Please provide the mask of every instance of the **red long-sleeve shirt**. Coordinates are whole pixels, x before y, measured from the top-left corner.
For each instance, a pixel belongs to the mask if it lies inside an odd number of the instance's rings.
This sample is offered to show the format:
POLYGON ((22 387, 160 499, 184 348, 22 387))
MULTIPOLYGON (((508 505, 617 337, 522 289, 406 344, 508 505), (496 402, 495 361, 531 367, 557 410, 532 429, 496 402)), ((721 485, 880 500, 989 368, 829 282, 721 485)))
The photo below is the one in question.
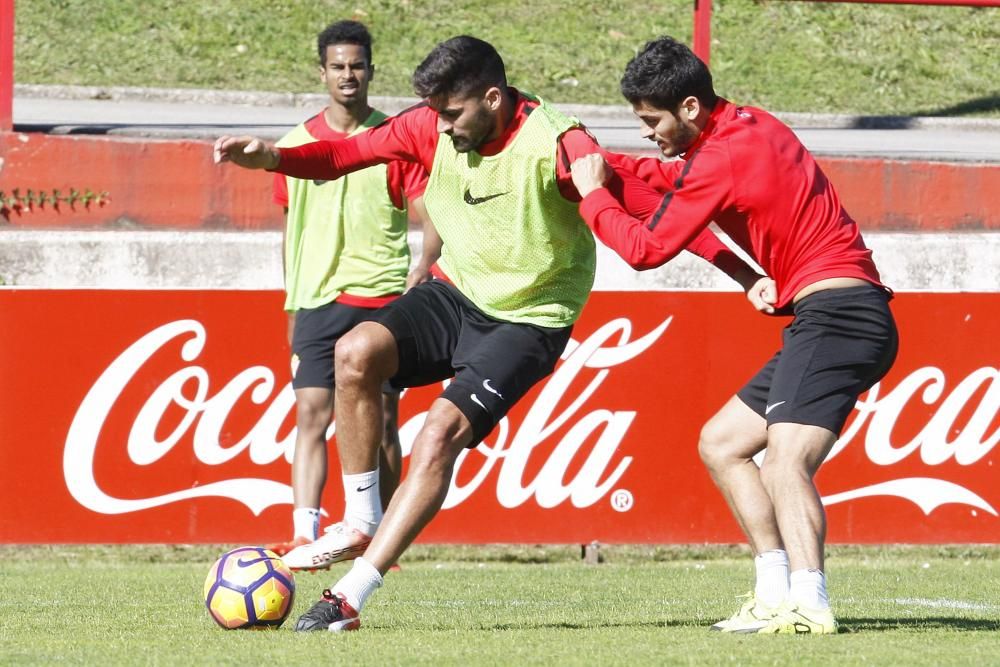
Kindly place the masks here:
MULTIPOLYGON (((437 127, 437 113, 425 104, 419 104, 361 134, 342 140, 317 142, 297 147, 280 149, 280 163, 276 170, 292 177, 332 180, 352 171, 379 163, 395 160, 418 162, 429 172, 432 168, 439 135, 437 127)), ((564 133, 559 142, 560 157, 557 168, 557 180, 560 192, 567 200, 577 202, 581 200, 571 178, 570 166, 575 159, 596 152, 611 157, 583 128, 574 128, 564 133)), ((617 170, 607 187, 637 215, 653 215, 661 200, 660 194, 625 167, 617 170)), ((685 248, 711 262, 730 275, 745 264, 707 229, 694 235, 678 251, 685 248)), ((527 117, 533 102, 511 89, 517 100, 513 117, 497 138, 476 149, 483 156, 496 155, 510 144, 527 117)))
POLYGON ((641 269, 659 266, 673 258, 713 220, 776 281, 778 293, 777 308, 786 307, 803 287, 826 278, 842 277, 859 278, 881 286, 879 274, 857 226, 844 209, 832 185, 792 131, 768 113, 756 108, 738 107, 720 98, 701 134, 680 161, 666 162, 615 155, 609 160, 617 170, 628 169, 665 194, 653 215, 642 215, 604 188, 593 191, 581 203, 580 212, 600 240, 615 250, 632 266, 641 269))
MULTIPOLYGON (((396 208, 404 208, 407 200, 412 200, 422 196, 428 179, 426 170, 413 162, 395 161, 388 164, 387 173, 387 190, 391 200, 396 208)), ((334 141, 347 138, 351 134, 338 131, 330 127, 326 119, 323 111, 304 121, 305 128, 311 136, 317 140, 334 141)), ((275 173, 272 186, 272 201, 283 208, 289 205, 286 175, 275 173)))

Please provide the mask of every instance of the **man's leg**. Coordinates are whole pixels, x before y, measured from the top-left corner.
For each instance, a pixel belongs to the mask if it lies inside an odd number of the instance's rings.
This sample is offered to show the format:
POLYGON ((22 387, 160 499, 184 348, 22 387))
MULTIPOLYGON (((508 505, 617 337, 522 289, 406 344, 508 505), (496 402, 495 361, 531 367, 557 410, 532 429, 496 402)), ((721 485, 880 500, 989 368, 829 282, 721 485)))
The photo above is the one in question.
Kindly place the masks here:
POLYGON ((713 630, 729 632, 761 627, 785 599, 789 590, 788 563, 771 500, 762 483, 758 466, 751 458, 767 445, 766 421, 735 395, 702 429, 699 445, 699 454, 749 542, 754 554, 755 582, 753 595, 733 616, 712 626, 713 630))
POLYGON ((468 420, 454 404, 445 399, 437 399, 432 405, 425 422, 414 443, 407 476, 390 503, 389 508, 377 533, 363 557, 383 575, 395 562, 440 509, 448 492, 455 461, 464 448, 472 441, 472 429, 468 420))
MULTIPOLYGON (((396 381, 419 384, 450 376, 453 368, 460 369, 441 396, 432 405, 414 442, 407 476, 392 499, 385 516, 363 557, 297 621, 296 630, 352 630, 360 626, 359 613, 368 598, 382 583, 382 577, 437 513, 447 496, 455 462, 463 449, 482 440, 533 385, 552 372, 570 335, 570 328, 549 329, 529 325, 497 322, 480 313, 453 288, 426 282, 410 291, 386 311, 385 319, 401 351, 396 358, 397 368, 384 367, 385 373, 397 373, 396 381), (413 336, 414 313, 420 317, 423 336, 413 336)), ((348 351, 346 341, 361 342, 353 333, 338 345, 337 388, 338 417, 342 398, 363 393, 351 393, 347 378, 359 379, 370 368, 380 364, 363 345, 348 351), (342 369, 341 360, 351 367, 342 369)), ((346 433, 353 438, 364 431, 346 433)), ((372 383, 369 392, 379 385, 372 383)))
POLYGON ((767 454, 760 471, 761 480, 773 503, 778 526, 788 552, 792 570, 812 568, 822 570, 824 563, 824 546, 826 531, 825 511, 813 480, 814 475, 837 439, 837 435, 823 427, 789 423, 777 423, 768 428, 767 454))
POLYGON ((411 453, 409 470, 406 478, 393 497, 383 520, 364 555, 356 559, 352 568, 331 588, 325 591, 321 600, 297 620, 297 631, 320 630, 340 631, 357 629, 360 625, 360 613, 366 601, 381 585, 385 574, 441 508, 448 491, 455 462, 461 452, 472 440, 472 425, 456 406, 446 399, 439 398, 433 403, 411 453))
POLYGON ((290 541, 268 545, 270 549, 283 558, 296 549, 317 539, 319 528, 322 492, 327 478, 327 430, 332 418, 333 396, 332 350, 339 323, 335 304, 324 307, 304 310, 288 315, 288 330, 290 346, 293 352, 292 363, 293 386, 296 400, 296 438, 291 478, 293 493, 293 537, 290 541))
POLYGON ((769 427, 767 455, 761 469, 761 480, 772 500, 778 525, 789 555, 792 583, 791 602, 815 609, 829 608, 823 572, 826 529, 826 514, 813 480, 814 475, 836 441, 837 435, 823 427, 790 423, 777 423, 769 427))
POLYGON ((345 519, 351 528, 360 531, 369 537, 373 535, 382 519, 383 499, 380 484, 380 459, 385 451, 387 436, 387 420, 383 407, 383 384, 397 371, 398 353, 395 339, 389 330, 377 322, 363 322, 338 341, 335 356, 337 443, 344 478, 353 482, 345 485, 345 519))
POLYGON ((335 354, 337 440, 342 469, 345 474, 355 474, 375 470, 378 465, 380 447, 385 429, 382 387, 384 382, 395 374, 398 363, 398 350, 392 333, 381 324, 369 321, 360 324, 338 341, 335 354))
POLYGON ((773 503, 775 514, 788 554, 791 569, 789 600, 758 632, 765 633, 798 633, 825 634, 838 632, 838 625, 830 608, 823 568, 826 525, 825 511, 813 480, 814 474, 834 444, 837 435, 823 427, 790 423, 776 423, 769 426, 767 455, 761 469, 761 479, 773 503))
POLYGON ((783 548, 771 501, 761 481, 759 468, 751 458, 768 445, 766 421, 746 405, 740 398, 733 396, 720 411, 713 416, 701 430, 699 445, 699 454, 746 536, 755 555, 770 550, 783 548))
MULTIPOLYGON (((391 500, 400 483, 402 468, 402 447, 399 439, 398 422, 399 394, 395 392, 385 392, 383 396, 383 420, 384 426, 383 439, 379 454, 379 481, 381 505, 384 514, 387 510, 391 500)), ((396 570, 400 569, 398 564, 394 564, 391 569, 396 570)))
MULTIPOLYGON (((386 515, 364 557, 382 574, 394 563, 413 539, 439 509, 447 492, 453 464, 461 450, 471 442, 472 430, 468 420, 455 405, 443 398, 433 403, 413 446, 407 479, 393 497, 386 515)), ((396 372, 397 362, 396 342, 389 330, 376 322, 361 324, 337 345, 337 384, 338 444, 345 470, 357 471, 370 464, 377 455, 384 431, 381 396, 382 383, 396 372)))
POLYGON ((383 512, 380 479, 379 459, 386 428, 383 419, 382 383, 395 373, 397 358, 395 339, 386 328, 376 322, 363 322, 338 340, 334 358, 336 389, 333 395, 337 422, 337 441, 345 498, 344 520, 327 527, 323 535, 313 543, 297 548, 285 557, 286 564, 293 569, 324 569, 336 562, 352 559, 363 553, 382 519, 383 512))
POLYGON ((379 458, 379 479, 381 503, 383 510, 387 509, 392 497, 399 485, 402 468, 402 456, 398 428, 399 393, 383 393, 383 436, 379 458))
MULTIPOLYGON (((351 570, 323 594, 323 598, 298 620, 296 630, 353 630, 360 625, 359 614, 369 596, 381 585, 383 576, 439 510, 447 494, 455 461, 462 450, 473 441, 473 429, 468 419, 450 400, 438 398, 432 405, 414 443, 407 477, 394 494, 385 515, 363 557, 357 558, 351 570)), ((345 466, 352 465, 354 470, 368 464, 367 449, 377 451, 384 425, 378 393, 385 379, 396 372, 396 343, 389 330, 373 322, 367 331, 360 327, 342 340, 337 349, 337 374, 338 440, 345 466), (387 357, 387 350, 391 351, 391 362, 387 357), (346 405, 352 397, 355 404, 346 405), (373 409, 373 401, 380 409, 373 409)))
POLYGON ((317 538, 322 491, 326 482, 328 463, 326 432, 332 418, 333 392, 322 387, 308 387, 295 390, 296 402, 296 423, 297 431, 292 469, 292 482, 294 502, 294 538, 306 538, 311 541, 317 538))

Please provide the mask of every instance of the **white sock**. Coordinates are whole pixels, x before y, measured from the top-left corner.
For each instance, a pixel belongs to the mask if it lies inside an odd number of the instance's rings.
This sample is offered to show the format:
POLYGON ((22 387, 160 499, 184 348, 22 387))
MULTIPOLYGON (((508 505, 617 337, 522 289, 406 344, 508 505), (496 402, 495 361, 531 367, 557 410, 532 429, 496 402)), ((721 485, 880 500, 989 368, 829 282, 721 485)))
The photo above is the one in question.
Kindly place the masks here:
POLYGON ((344 521, 351 527, 356 529, 369 536, 373 536, 381 521, 383 515, 381 503, 379 483, 379 471, 378 468, 372 471, 358 474, 342 475, 345 497, 344 521))
POLYGON ((812 609, 823 610, 830 608, 826 585, 826 579, 823 571, 816 569, 803 569, 792 572, 790 576, 790 599, 794 604, 812 609))
POLYGON ((383 578, 374 566, 363 558, 359 557, 354 562, 352 568, 330 589, 335 593, 340 593, 354 609, 360 612, 367 600, 383 583, 383 578))
POLYGON ((755 597, 763 604, 769 607, 776 607, 781 603, 786 600, 789 594, 789 562, 787 552, 779 549, 762 552, 757 555, 754 560, 756 574, 755 597))
POLYGON ((320 513, 319 508, 313 508, 304 507, 293 509, 293 523, 294 533, 293 537, 304 537, 312 541, 316 540, 318 536, 320 513))

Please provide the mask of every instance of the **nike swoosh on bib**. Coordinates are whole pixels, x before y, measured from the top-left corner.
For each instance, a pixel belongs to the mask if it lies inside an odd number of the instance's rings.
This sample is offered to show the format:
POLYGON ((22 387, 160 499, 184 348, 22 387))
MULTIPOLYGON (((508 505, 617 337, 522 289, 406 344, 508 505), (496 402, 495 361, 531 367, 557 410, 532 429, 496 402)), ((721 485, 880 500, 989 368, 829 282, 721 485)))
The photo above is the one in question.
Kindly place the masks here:
POLYGON ((473 197, 469 189, 467 188, 464 193, 464 202, 471 205, 477 205, 509 193, 505 192, 492 194, 481 197, 473 197))

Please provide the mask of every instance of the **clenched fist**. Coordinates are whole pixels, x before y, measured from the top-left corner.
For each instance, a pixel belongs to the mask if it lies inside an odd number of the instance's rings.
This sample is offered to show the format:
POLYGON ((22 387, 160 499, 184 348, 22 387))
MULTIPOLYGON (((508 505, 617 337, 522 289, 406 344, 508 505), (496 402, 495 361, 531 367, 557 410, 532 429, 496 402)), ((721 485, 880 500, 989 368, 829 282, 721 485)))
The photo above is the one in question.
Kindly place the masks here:
POLYGON ((581 197, 585 197, 591 192, 604 186, 610 176, 609 168, 602 156, 596 153, 592 153, 574 161, 571 165, 570 170, 573 182, 581 197))

